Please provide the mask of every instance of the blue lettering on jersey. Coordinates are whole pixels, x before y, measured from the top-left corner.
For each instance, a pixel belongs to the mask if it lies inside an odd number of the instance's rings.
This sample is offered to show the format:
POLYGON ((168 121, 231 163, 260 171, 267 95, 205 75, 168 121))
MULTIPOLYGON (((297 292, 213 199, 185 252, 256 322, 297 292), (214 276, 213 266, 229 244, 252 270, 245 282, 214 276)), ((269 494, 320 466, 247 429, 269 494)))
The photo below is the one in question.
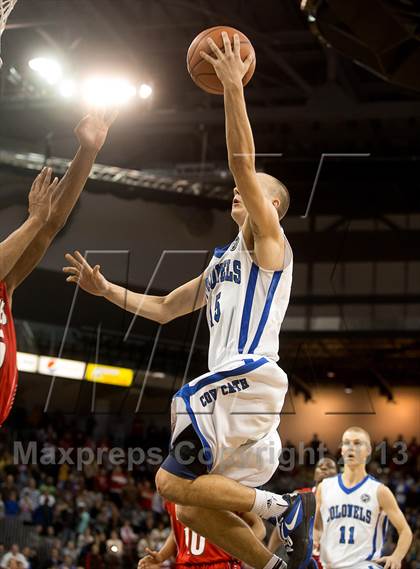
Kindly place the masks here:
POLYGON ((241 261, 237 260, 232 261, 232 259, 225 259, 219 263, 214 266, 209 276, 205 280, 206 291, 209 293, 212 289, 213 290, 218 282, 233 282, 236 284, 241 284, 241 261))
MULTIPOLYGON (((236 379, 222 385, 218 387, 223 395, 227 395, 248 389, 250 386, 245 377, 241 379, 236 379)), ((217 388, 213 388, 201 394, 200 401, 203 407, 205 407, 209 404, 217 400, 218 392, 217 388)))
POLYGON ((367 509, 363 507, 352 504, 344 504, 340 505, 332 506, 329 509, 329 514, 327 522, 337 519, 346 518, 352 518, 363 522, 368 524, 371 522, 372 514, 371 510, 367 509))

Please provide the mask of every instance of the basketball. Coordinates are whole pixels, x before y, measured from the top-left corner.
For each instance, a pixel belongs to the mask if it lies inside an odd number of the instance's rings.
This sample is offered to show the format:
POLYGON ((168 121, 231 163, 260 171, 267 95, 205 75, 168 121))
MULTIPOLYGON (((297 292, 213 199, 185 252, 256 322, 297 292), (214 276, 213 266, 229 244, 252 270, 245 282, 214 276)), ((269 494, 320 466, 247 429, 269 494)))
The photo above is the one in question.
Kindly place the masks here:
POLYGON ((222 95, 223 93, 223 86, 216 74, 212 65, 200 56, 200 51, 203 51, 214 57, 214 54, 208 44, 208 38, 211 37, 223 52, 224 48, 221 32, 227 31, 233 47, 233 37, 236 32, 240 38, 240 51, 241 59, 245 60, 250 53, 254 53, 254 59, 243 79, 244 86, 249 82, 253 75, 255 70, 256 62, 254 49, 249 39, 241 32, 235 28, 222 26, 217 26, 202 31, 192 42, 187 53, 187 68, 190 75, 194 82, 202 89, 208 93, 222 95))

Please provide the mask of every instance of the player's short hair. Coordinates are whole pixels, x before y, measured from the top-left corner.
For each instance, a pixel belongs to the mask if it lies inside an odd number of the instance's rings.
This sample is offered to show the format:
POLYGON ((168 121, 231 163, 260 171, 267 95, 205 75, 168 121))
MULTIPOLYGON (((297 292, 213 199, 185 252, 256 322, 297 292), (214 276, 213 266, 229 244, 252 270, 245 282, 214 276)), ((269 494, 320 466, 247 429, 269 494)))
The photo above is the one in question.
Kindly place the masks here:
POLYGON ((265 190, 269 193, 272 198, 276 198, 279 200, 280 204, 277 210, 279 219, 280 220, 285 216, 289 208, 290 202, 290 197, 289 192, 286 186, 280 181, 274 177, 266 173, 258 172, 257 176, 262 183, 265 190))
POLYGON ((346 428, 343 434, 343 436, 345 432, 351 431, 359 433, 364 434, 368 440, 369 444, 370 445, 371 445, 371 441, 370 434, 364 429, 358 426, 351 426, 347 428, 346 428))

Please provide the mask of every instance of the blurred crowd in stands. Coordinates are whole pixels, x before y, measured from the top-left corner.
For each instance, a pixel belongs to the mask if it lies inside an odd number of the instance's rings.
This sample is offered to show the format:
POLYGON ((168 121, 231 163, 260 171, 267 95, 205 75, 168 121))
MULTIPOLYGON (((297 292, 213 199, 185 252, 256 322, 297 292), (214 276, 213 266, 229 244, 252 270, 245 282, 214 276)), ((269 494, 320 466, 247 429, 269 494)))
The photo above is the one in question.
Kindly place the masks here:
MULTIPOLYGON (((116 446, 125 449, 132 447, 161 447, 165 456, 170 432, 150 424, 146 429, 140 421, 135 420, 127 437, 120 436, 116 430, 106 436, 96 437, 95 420, 90 418, 81 428, 75 423, 67 424, 63 417, 40 416, 37 421, 20 420, 0 431, 0 568, 7 569, 120 569, 136 567, 138 559, 144 555, 145 548, 160 549, 169 534, 169 521, 162 502, 154 487, 154 475, 159 465, 145 461, 128 469, 126 464, 115 465, 109 459, 109 451, 116 446), (55 460, 34 460, 29 464, 18 464, 13 454, 13 441, 34 442, 43 449, 49 449, 51 458, 58 448, 62 449, 55 460), (74 449, 82 447, 97 451, 101 449, 101 465, 96 460, 79 468, 69 460, 74 449)), ((417 476, 420 458, 420 449, 416 440, 405 441, 399 436, 395 442, 385 440, 375 445, 369 471, 392 489, 415 534, 413 544, 405 562, 405 569, 420 569, 420 518, 417 512, 420 488, 417 476)), ((315 434, 311 441, 306 443, 304 453, 290 442, 286 441, 284 457, 295 456, 293 464, 284 463, 282 468, 269 484, 269 488, 278 491, 287 491, 312 484, 313 465, 325 449, 315 434)), ((396 537, 392 530, 388 533, 387 550, 391 550, 396 537)), ((334 450, 329 455, 339 457, 339 452, 334 450)))

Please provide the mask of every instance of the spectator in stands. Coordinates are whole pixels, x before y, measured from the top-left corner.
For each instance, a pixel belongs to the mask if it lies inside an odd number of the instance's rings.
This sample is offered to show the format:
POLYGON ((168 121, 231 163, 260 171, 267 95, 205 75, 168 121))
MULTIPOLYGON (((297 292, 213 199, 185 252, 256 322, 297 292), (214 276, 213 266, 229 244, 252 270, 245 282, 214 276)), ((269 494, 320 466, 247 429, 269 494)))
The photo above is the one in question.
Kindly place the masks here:
POLYGON ((114 468, 111 474, 110 481, 110 488, 109 488, 111 499, 116 505, 119 509, 122 505, 122 491, 128 482, 127 478, 122 469, 120 465, 114 468))
POLYGON ((26 497, 30 501, 32 513, 37 508, 39 504, 40 492, 37 488, 36 480, 33 478, 29 478, 27 485, 23 489, 21 493, 21 497, 26 497))
POLYGON ((5 516, 17 516, 19 513, 19 509, 18 496, 16 491, 15 490, 11 490, 8 494, 8 499, 7 497, 4 501, 5 516))
POLYGON ((52 524, 53 516, 53 511, 55 503, 55 497, 47 491, 44 491, 41 495, 39 499, 39 504, 38 508, 34 511, 34 523, 42 525, 45 528, 52 524))
POLYGON ((94 542, 94 538, 91 531, 90 527, 87 527, 83 533, 78 535, 77 540, 77 548, 80 550, 90 545, 94 542))
POLYGON ((73 560, 71 556, 64 556, 63 561, 59 566, 59 569, 76 569, 76 565, 75 565, 73 560))
POLYGON ((96 492, 100 492, 105 494, 108 493, 109 489, 109 479, 107 474, 105 468, 101 467, 97 473, 94 478, 94 489, 96 492))
POLYGON ((19 508, 20 514, 19 516, 22 522, 28 524, 32 523, 33 509, 32 503, 28 495, 24 495, 22 492, 22 496, 19 501, 19 508))
POLYGON ((29 565, 28 561, 25 556, 21 553, 18 545, 14 543, 11 547, 10 551, 5 554, 1 560, 0 565, 1 569, 9 569, 11 561, 14 565, 20 564, 23 569, 29 569, 29 565))
POLYGON ((133 530, 129 522, 128 520, 124 521, 123 525, 120 531, 120 535, 124 545, 125 546, 129 548, 133 547, 137 541, 138 537, 133 530))
MULTIPOLYGON (((18 489, 15 483, 13 475, 9 474, 8 473, 2 487, 2 493, 1 491, 3 501, 6 502, 7 499, 9 499, 10 493, 13 492, 17 493, 18 489)), ((13 463, 11 456, 9 464, 13 463)))
POLYGON ((36 550, 30 548, 30 547, 27 546, 23 548, 22 553, 24 555, 28 562, 29 566, 30 569, 38 569, 39 567, 39 559, 36 550))
POLYGON ((151 510, 152 505, 152 501, 154 492, 150 480, 146 479, 139 484, 140 503, 140 507, 146 510, 151 510))
POLYGON ((89 526, 90 519, 90 515, 86 508, 86 504, 83 502, 79 502, 78 507, 79 505, 78 522, 76 532, 78 534, 83 534, 89 526))
POLYGON ((85 566, 84 564, 85 569, 105 569, 104 561, 100 554, 99 547, 97 544, 93 544, 90 550, 86 555, 85 560, 85 566))
POLYGON ((76 547, 75 542, 71 540, 69 540, 66 545, 63 549, 63 556, 64 560, 67 558, 71 559, 72 564, 75 564, 78 557, 78 551, 76 547))
POLYGON ((124 506, 129 508, 133 508, 137 505, 138 499, 138 489, 136 486, 133 476, 130 475, 126 484, 122 490, 122 502, 124 506))
POLYGON ((44 564, 43 569, 58 569, 62 562, 60 558, 60 553, 58 549, 52 547, 49 557, 44 564))

